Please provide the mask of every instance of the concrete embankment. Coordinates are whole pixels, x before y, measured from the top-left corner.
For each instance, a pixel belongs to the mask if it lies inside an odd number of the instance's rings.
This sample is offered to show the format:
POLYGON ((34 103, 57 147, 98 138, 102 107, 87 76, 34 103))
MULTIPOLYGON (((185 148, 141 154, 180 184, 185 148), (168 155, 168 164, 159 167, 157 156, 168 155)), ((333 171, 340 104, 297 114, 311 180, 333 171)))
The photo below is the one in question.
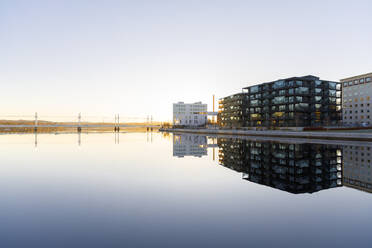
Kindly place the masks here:
POLYGON ((171 132, 184 133, 188 133, 218 135, 228 135, 251 136, 278 137, 289 138, 296 138, 319 139, 346 140, 361 141, 372 141, 372 133, 341 132, 317 131, 319 132, 309 131, 290 131, 274 130, 266 131, 244 130, 222 129, 161 129, 158 131, 171 132))

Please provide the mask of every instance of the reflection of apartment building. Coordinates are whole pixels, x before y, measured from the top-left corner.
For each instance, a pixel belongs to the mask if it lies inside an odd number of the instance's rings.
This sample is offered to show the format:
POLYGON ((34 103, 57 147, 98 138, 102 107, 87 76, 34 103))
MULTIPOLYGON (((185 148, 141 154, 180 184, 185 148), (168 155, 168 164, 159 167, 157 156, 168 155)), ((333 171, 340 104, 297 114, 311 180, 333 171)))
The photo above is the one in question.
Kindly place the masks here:
POLYGON ((292 193, 311 193, 325 189, 342 186, 342 179, 341 164, 342 160, 340 147, 331 145, 309 144, 297 144, 279 143, 268 141, 262 142, 238 139, 218 138, 218 144, 220 148, 219 153, 219 161, 221 165, 243 173, 243 179, 260 184, 286 191, 292 193))
POLYGON ((190 156, 201 157, 207 155, 207 137, 205 136, 186 134, 174 134, 173 137, 173 156, 178 157, 190 156))
POLYGON ((366 74, 343 79, 341 80, 342 86, 342 100, 343 108, 342 115, 343 123, 347 125, 372 125, 372 98, 372 73, 368 73, 370 74, 366 74))
POLYGON ((202 126, 206 125, 207 121, 207 104, 203 104, 200 102, 198 102, 190 104, 186 104, 182 102, 178 102, 173 104, 173 125, 176 126, 202 126))
POLYGON ((340 83, 331 81, 321 80, 317 77, 313 76, 305 76, 303 77, 294 77, 261 84, 243 88, 243 92, 221 99, 219 103, 220 113, 219 123, 223 127, 297 127, 316 126, 333 125, 338 124, 341 118, 341 90, 340 83))
POLYGON ((372 167, 372 146, 343 146, 343 185, 345 186, 354 188, 366 191, 372 193, 372 167))

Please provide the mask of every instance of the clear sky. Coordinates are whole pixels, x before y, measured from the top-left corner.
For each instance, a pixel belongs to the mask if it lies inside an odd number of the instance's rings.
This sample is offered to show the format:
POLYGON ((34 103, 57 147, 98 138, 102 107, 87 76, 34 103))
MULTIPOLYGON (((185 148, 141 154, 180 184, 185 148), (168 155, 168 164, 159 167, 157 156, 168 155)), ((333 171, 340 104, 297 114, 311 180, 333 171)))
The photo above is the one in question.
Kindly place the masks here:
POLYGON ((74 115, 80 111, 83 115, 110 115, 118 112, 123 116, 140 116, 153 115, 156 120, 171 120, 172 102, 183 101, 187 102, 204 101, 211 107, 213 93, 218 98, 241 91, 244 86, 286 77, 312 74, 328 80, 335 80, 372 71, 372 18, 372 0, 337 1, 333 0, 292 1, 204 0, 158 0, 106 1, 82 0, 46 1, 34 0, 30 1, 2 0, 0 4, 0 64, 1 106, 0 115, 11 114, 31 114, 36 111, 41 115, 74 115))

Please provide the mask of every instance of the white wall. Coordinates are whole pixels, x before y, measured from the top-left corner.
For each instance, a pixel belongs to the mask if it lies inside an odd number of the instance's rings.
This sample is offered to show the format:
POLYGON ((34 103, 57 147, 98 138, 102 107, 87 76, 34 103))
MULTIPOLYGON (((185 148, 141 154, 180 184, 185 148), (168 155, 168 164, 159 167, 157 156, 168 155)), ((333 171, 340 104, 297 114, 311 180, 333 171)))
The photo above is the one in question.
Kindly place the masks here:
POLYGON ((190 104, 186 104, 182 102, 178 102, 180 103, 174 103, 173 106, 173 125, 195 126, 205 125, 207 122, 207 104, 202 104, 201 102, 190 104))

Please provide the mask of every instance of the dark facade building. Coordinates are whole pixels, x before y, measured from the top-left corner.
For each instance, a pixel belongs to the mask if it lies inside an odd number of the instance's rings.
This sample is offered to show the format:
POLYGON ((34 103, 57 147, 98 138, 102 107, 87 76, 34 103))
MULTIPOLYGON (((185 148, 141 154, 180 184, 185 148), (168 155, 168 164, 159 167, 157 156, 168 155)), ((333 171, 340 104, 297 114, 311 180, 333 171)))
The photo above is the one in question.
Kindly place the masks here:
POLYGON ((326 81, 314 76, 306 76, 302 77, 294 77, 261 84, 244 88, 242 93, 227 97, 220 100, 219 105, 220 123, 221 127, 263 127, 267 128, 278 127, 301 127, 337 125, 341 119, 341 86, 339 82, 326 81))
POLYGON ((219 163, 226 167, 243 173, 243 179, 296 194, 303 193, 311 193, 330 188, 342 186, 342 152, 340 146, 331 145, 313 144, 297 143, 293 144, 285 143, 279 143, 271 141, 255 141, 240 139, 218 138, 219 154, 219 163))
POLYGON ((244 119, 243 115, 244 107, 247 105, 246 100, 246 94, 244 93, 239 93, 224 98, 219 100, 219 111, 217 119, 218 119, 218 125, 224 127, 241 127, 245 126, 243 121, 244 119))

